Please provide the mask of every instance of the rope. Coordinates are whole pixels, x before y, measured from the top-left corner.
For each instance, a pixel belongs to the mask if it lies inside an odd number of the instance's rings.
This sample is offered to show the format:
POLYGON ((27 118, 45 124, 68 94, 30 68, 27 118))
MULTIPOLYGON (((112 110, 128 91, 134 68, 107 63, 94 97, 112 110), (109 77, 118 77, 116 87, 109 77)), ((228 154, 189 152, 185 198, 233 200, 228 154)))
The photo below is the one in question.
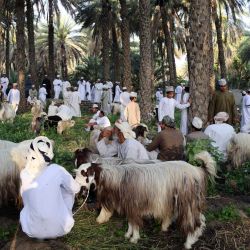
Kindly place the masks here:
POLYGON ((88 198, 89 194, 89 188, 88 190, 87 195, 81 206, 73 213, 73 216, 75 216, 85 204, 88 198))

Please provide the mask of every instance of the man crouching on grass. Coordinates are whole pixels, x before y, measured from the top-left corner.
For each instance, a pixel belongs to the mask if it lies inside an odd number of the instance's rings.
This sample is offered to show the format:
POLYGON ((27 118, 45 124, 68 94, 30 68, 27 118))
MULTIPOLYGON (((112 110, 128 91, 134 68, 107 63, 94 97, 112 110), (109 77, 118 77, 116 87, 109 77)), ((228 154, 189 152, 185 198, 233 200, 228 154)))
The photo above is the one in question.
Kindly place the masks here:
POLYGON ((80 186, 64 168, 56 164, 50 163, 54 155, 51 141, 47 137, 41 136, 34 139, 30 146, 27 156, 27 162, 25 167, 21 172, 21 194, 24 206, 20 214, 20 221, 23 232, 27 234, 30 237, 40 239, 49 239, 62 236, 70 232, 74 224, 74 220, 72 214, 72 206, 73 208, 75 194, 80 191, 80 186))

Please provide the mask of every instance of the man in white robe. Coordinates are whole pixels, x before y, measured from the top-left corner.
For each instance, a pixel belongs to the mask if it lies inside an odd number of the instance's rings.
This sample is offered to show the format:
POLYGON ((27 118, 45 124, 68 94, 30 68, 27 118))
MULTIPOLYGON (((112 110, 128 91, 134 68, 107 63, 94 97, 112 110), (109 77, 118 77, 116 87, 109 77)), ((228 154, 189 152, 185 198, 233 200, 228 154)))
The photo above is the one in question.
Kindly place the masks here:
POLYGON ((76 87, 72 93, 71 91, 70 102, 70 106, 72 111, 72 115, 76 117, 81 117, 81 111, 80 107, 81 101, 79 93, 77 90, 77 89, 76 87))
POLYGON ((93 125, 91 124, 96 123, 97 119, 99 119, 99 116, 100 112, 99 108, 97 104, 93 104, 92 108, 90 110, 93 115, 92 117, 86 126, 87 128, 84 130, 89 131, 93 129, 93 125))
POLYGON ((227 158, 227 154, 226 152, 227 146, 229 142, 235 133, 235 132, 234 128, 230 125, 226 123, 229 118, 229 115, 225 112, 218 112, 214 118, 215 124, 212 124, 207 127, 204 132, 213 141, 212 144, 213 146, 218 148, 219 152, 223 154, 225 161, 227 158))
POLYGON ((9 80, 5 73, 3 73, 2 78, 1 76, 0 82, 2 86, 2 90, 4 94, 5 99, 7 97, 6 90, 8 86, 9 82, 9 80))
POLYGON ((112 132, 113 128, 111 127, 107 127, 103 129, 102 129, 100 134, 98 138, 96 140, 96 145, 98 152, 99 153, 101 157, 112 157, 117 156, 118 152, 118 142, 117 140, 113 140, 111 139, 112 135, 112 132))
POLYGON ((43 84, 41 88, 39 90, 39 99, 41 102, 43 109, 46 107, 46 96, 47 98, 46 84, 43 84))
POLYGON ((101 108, 105 113, 106 114, 110 114, 111 110, 110 106, 109 102, 110 104, 110 94, 109 87, 107 83, 106 83, 104 84, 103 85, 102 89, 101 104, 101 108))
POLYGON ((120 110, 120 118, 122 121, 126 121, 125 114, 124 114, 126 106, 130 103, 130 96, 129 92, 128 92, 126 87, 124 87, 122 88, 123 92, 120 95, 120 101, 121 105, 120 110))
POLYGON ((167 86, 166 89, 166 97, 162 98, 160 102, 158 112, 158 116, 159 122, 161 122, 164 116, 168 116, 173 119, 175 119, 175 108, 177 108, 181 110, 189 107, 190 105, 190 103, 189 102, 185 104, 181 104, 174 99, 174 88, 171 86, 167 86))
POLYGON ((66 87, 68 88, 64 91, 63 98, 64 105, 69 106, 67 107, 71 107, 71 103, 72 97, 71 99, 72 93, 72 88, 70 87, 66 87))
POLYGON ((91 89, 91 102, 94 103, 95 99, 95 84, 92 84, 91 89))
POLYGON ((56 164, 49 164, 53 158, 53 151, 52 144, 47 137, 40 136, 34 139, 30 146, 30 147, 27 157, 27 162, 25 167, 21 172, 21 194, 24 206, 20 214, 20 221, 23 232, 27 234, 30 237, 40 239, 51 239, 62 236, 70 232, 75 223, 72 214, 72 206, 73 208, 75 194, 80 191, 80 186, 64 168, 56 164))
POLYGON ((243 129, 246 125, 250 126, 250 88, 249 90, 248 88, 247 93, 243 98, 242 103, 242 110, 241 127, 241 133, 242 131, 242 127, 243 129))
POLYGON ((163 93, 161 89, 159 87, 156 93, 156 105, 159 105, 160 102, 163 97, 163 93))
POLYGON ((54 94, 54 99, 59 99, 59 96, 62 90, 62 80, 60 79, 60 75, 57 75, 56 79, 53 81, 54 90, 55 96, 54 94))
POLYGON ((100 82, 100 79, 98 79, 98 80, 95 84, 95 93, 94 102, 99 104, 100 102, 101 104, 101 100, 103 88, 103 83, 100 82))
POLYGON ((89 81, 86 81, 86 100, 91 101, 91 85, 89 81))
POLYGON ((110 105, 113 101, 113 83, 111 81, 107 81, 106 83, 108 88, 109 94, 109 103, 110 105))
POLYGON ((180 85, 178 85, 175 89, 175 95, 176 93, 175 97, 176 101, 180 103, 181 101, 182 93, 183 89, 183 85, 182 87, 183 84, 180 85))
POLYGON ((86 95, 86 82, 82 76, 81 79, 77 82, 78 86, 78 90, 81 100, 81 101, 85 101, 86 95))
MULTIPOLYGON (((186 136, 188 133, 188 108, 184 108, 186 109, 182 109, 181 114, 181 122, 180 129, 183 135, 186 136)), ((189 88, 187 85, 185 88, 185 92, 182 98, 181 104, 187 104, 189 100, 190 95, 189 92, 189 88)))
POLYGON ((66 81, 62 82, 62 90, 63 100, 65 95, 67 91, 67 88, 68 90, 71 86, 71 85, 69 81, 66 81))
POLYGON ((135 139, 136 135, 135 134, 132 130, 129 124, 126 122, 117 121, 115 124, 116 129, 115 130, 118 137, 118 157, 122 159, 144 160, 149 160, 149 156, 147 152, 147 151, 142 144, 135 139))
POLYGON ((14 82, 13 87, 9 92, 7 97, 7 101, 12 105, 14 111, 17 112, 19 103, 20 103, 20 92, 17 88, 18 84, 14 82))
POLYGON ((95 121, 96 122, 89 123, 89 126, 92 127, 97 125, 99 129, 106 128, 106 127, 110 127, 111 125, 109 118, 106 116, 104 111, 100 110, 99 112, 99 116, 98 117, 95 121))
POLYGON ((113 102, 116 103, 120 103, 120 95, 122 92, 122 90, 120 88, 120 83, 118 82, 116 82, 115 90, 115 94, 113 102))

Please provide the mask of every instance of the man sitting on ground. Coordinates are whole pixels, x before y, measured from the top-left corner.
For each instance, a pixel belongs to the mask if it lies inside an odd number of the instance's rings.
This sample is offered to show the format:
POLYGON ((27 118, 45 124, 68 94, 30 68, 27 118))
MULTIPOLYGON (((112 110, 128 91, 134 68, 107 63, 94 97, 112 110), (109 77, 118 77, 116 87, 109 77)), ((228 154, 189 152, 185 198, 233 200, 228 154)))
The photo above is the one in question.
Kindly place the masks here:
POLYGON ((74 220, 72 214, 75 194, 80 191, 80 186, 64 168, 56 164, 51 164, 54 155, 51 141, 46 137, 41 136, 34 139, 31 144, 27 157, 27 162, 25 168, 20 172, 21 184, 21 188, 20 192, 22 197, 23 204, 23 208, 20 214, 20 222, 23 232, 27 234, 29 237, 41 239, 49 239, 62 236, 70 232, 74 224, 74 220))
POLYGON ((198 117, 194 117, 192 123, 192 132, 188 134, 186 138, 187 142, 189 142, 202 139, 209 139, 209 136, 207 135, 203 132, 202 131, 203 124, 202 120, 198 117))
POLYGON ((99 120, 99 115, 100 113, 99 108, 97 104, 93 104, 92 108, 90 110, 93 115, 88 124, 87 123, 87 128, 84 130, 88 131, 93 130, 93 126, 91 124, 95 123, 97 120, 98 118, 99 120))
POLYGON ((226 150, 228 143, 235 133, 234 128, 230 125, 226 123, 228 121, 229 117, 228 113, 224 112, 218 112, 214 118, 215 124, 212 124, 207 127, 204 132, 213 141, 212 144, 213 146, 218 148, 218 149, 224 156, 224 160, 228 159, 227 158, 227 155, 226 150))
POLYGON ((158 133, 158 134, 153 140, 146 148, 150 152, 154 150, 159 150, 159 155, 158 153, 157 159, 164 161, 181 160, 183 160, 184 156, 184 140, 183 136, 181 132, 175 128, 175 123, 174 119, 173 119, 168 116, 164 116, 161 123, 160 122, 161 129, 162 131, 158 133))
POLYGON ((105 115, 104 111, 101 110, 99 113, 99 117, 95 120, 97 121, 87 124, 91 127, 95 127, 93 126, 98 125, 100 129, 103 128, 110 127, 111 125, 111 124, 108 117, 106 116, 105 115))
POLYGON ((98 139, 96 143, 97 149, 101 157, 112 157, 117 156, 118 152, 118 144, 117 140, 113 140, 112 137, 113 128, 111 127, 107 127, 103 129, 102 128, 98 139))
POLYGON ((118 157, 122 159, 144 160, 148 160, 149 158, 148 154, 146 150, 140 142, 139 142, 135 139, 136 135, 135 134, 132 130, 129 124, 126 122, 117 121, 115 124, 115 133, 117 134, 118 138, 118 157))

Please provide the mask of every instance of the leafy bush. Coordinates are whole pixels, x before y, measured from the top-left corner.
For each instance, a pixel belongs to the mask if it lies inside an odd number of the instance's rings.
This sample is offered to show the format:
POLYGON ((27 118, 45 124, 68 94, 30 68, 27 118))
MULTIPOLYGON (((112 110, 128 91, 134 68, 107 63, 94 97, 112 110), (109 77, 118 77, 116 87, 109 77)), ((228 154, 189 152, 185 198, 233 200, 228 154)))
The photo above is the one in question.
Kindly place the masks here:
POLYGON ((226 206, 222 208, 218 211, 214 212, 208 212, 206 213, 206 217, 208 221, 214 220, 225 221, 235 221, 240 219, 240 216, 235 206, 231 204, 232 205, 226 206))
POLYGON ((233 170, 225 174, 226 183, 225 184, 225 192, 227 192, 231 194, 241 194, 250 195, 250 162, 248 162, 242 165, 239 169, 233 170))
POLYGON ((187 161, 191 164, 194 165, 200 164, 194 159, 195 155, 204 150, 210 153, 212 157, 213 157, 217 164, 217 166, 221 163, 223 159, 223 155, 218 151, 218 149, 211 144, 211 140, 207 139, 203 139, 199 140, 196 140, 189 143, 187 143, 186 150, 187 161))

